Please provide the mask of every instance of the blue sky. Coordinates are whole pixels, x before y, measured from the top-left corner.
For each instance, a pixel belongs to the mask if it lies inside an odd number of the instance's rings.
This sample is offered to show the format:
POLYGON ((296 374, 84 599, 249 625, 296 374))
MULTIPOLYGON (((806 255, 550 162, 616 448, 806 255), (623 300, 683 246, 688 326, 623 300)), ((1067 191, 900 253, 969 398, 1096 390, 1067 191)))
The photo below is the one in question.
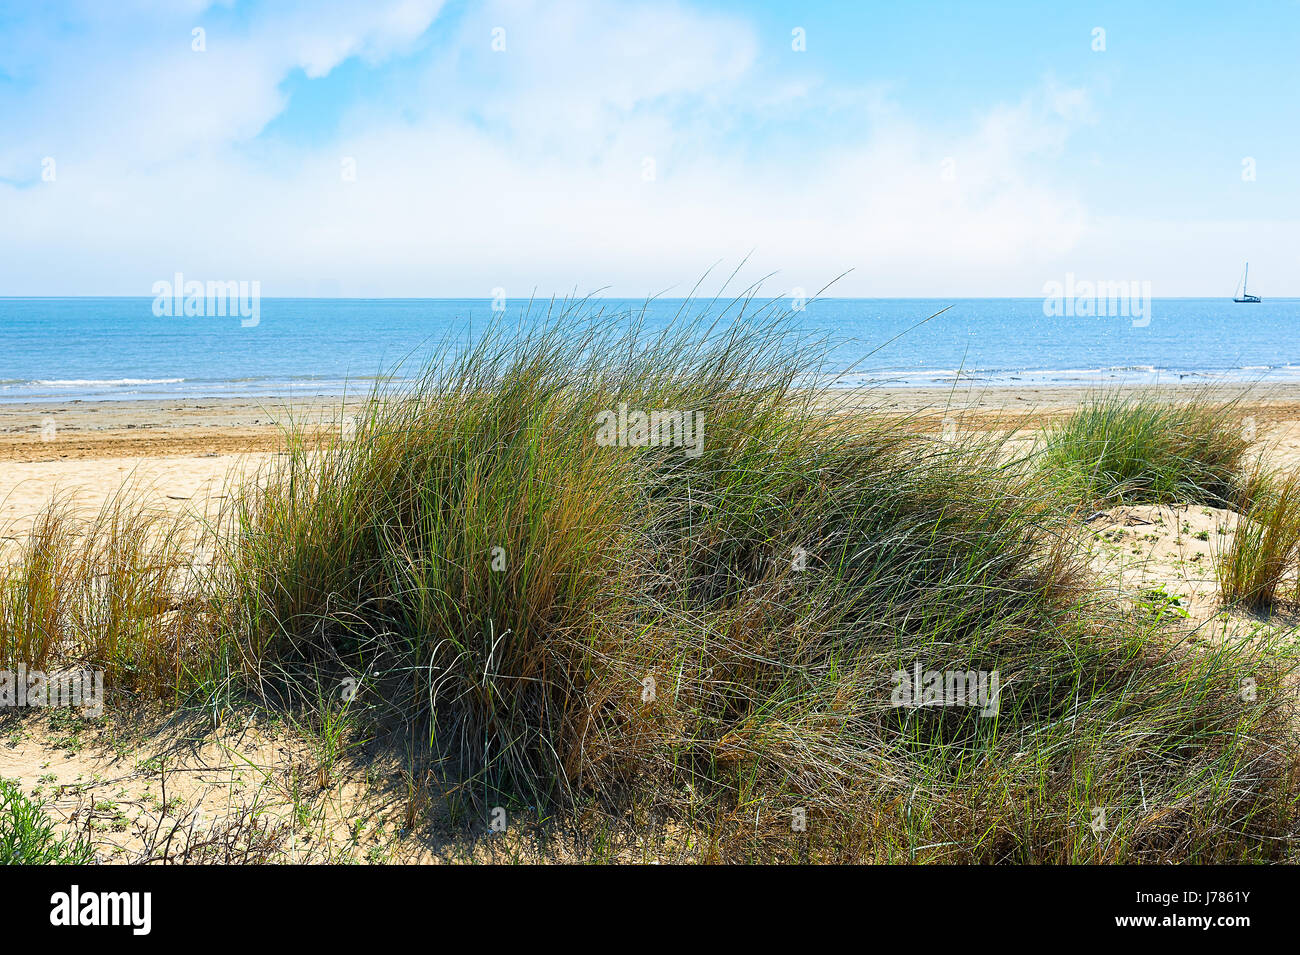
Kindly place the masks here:
POLYGON ((746 279, 774 273, 764 287, 816 289, 845 271, 833 294, 875 296, 1039 295, 1048 280, 1150 280, 1155 296, 1228 294, 1248 257, 1255 288, 1269 296, 1300 295, 1300 3, 812 3, 384 0, 304 3, 123 1, 0 5, 0 295, 146 295, 159 278, 259 279, 264 295, 473 296, 599 290, 631 297, 687 287, 710 266, 747 260, 746 279))

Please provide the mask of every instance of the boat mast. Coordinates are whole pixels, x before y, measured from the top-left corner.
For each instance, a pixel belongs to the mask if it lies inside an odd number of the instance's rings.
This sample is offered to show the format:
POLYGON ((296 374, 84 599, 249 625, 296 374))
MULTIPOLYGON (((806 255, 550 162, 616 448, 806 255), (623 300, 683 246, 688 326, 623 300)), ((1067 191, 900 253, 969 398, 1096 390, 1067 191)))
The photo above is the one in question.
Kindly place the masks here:
POLYGON ((1245 270, 1243 278, 1242 294, 1244 298, 1247 294, 1248 274, 1249 265, 1248 261, 1245 266, 1245 270))

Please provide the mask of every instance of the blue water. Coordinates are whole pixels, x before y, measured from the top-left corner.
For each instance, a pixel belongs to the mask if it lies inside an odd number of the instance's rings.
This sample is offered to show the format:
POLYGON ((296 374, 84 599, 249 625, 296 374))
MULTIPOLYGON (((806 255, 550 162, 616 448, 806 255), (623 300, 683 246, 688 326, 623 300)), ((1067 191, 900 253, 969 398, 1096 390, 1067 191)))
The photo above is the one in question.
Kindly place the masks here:
MULTIPOLYGON (((491 324, 494 317, 489 299, 410 300, 262 299, 258 325, 245 328, 238 317, 154 317, 151 298, 0 298, 0 401, 240 396, 316 396, 368 389, 375 376, 402 366, 411 370, 450 342, 462 342, 491 324)), ((1300 299, 1267 300, 1261 304, 1237 305, 1226 299, 1157 299, 1150 303, 1150 322, 1142 327, 1128 317, 1045 316, 1042 299, 892 300, 827 299, 811 303, 795 317, 801 330, 845 342, 833 351, 834 371, 852 370, 839 384, 950 385, 956 376, 987 385, 1083 385, 1225 380, 1300 381, 1300 299), (939 309, 951 305, 947 313, 884 344, 939 309)), ((648 306, 645 327, 660 327, 681 309, 681 300, 662 299, 648 306)), ((602 303, 608 315, 643 310, 641 301, 611 300, 602 303)), ((521 309, 510 303, 506 320, 516 320, 521 309)))

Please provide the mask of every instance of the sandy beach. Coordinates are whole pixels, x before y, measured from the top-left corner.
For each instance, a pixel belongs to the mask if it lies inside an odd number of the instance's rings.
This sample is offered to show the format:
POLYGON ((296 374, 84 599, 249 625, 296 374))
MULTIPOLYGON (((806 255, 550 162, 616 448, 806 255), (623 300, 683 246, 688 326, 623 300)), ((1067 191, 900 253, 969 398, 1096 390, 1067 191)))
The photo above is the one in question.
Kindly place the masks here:
POLYGON ((19 536, 34 515, 56 498, 72 498, 80 511, 90 512, 127 483, 153 504, 174 512, 189 510, 201 513, 226 494, 231 483, 254 471, 284 446, 284 424, 293 421, 320 427, 341 409, 342 403, 295 404, 234 399, 70 402, 0 405, 0 523, 9 537, 19 536))

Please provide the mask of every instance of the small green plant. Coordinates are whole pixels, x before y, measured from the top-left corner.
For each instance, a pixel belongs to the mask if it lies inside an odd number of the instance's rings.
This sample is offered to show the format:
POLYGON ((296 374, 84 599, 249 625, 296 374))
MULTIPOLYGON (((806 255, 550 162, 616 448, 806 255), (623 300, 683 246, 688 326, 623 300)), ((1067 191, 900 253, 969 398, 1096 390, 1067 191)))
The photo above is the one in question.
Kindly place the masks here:
POLYGON ((13 781, 0 779, 0 864, 17 865, 89 864, 95 863, 94 853, 89 843, 75 834, 61 837, 56 835, 51 821, 39 803, 23 795, 17 784, 13 781))
POLYGON ((1152 617, 1157 618, 1168 615, 1181 618, 1189 618, 1189 613, 1182 605, 1182 598, 1167 591, 1163 584, 1142 591, 1135 600, 1136 604, 1147 611, 1152 617))

